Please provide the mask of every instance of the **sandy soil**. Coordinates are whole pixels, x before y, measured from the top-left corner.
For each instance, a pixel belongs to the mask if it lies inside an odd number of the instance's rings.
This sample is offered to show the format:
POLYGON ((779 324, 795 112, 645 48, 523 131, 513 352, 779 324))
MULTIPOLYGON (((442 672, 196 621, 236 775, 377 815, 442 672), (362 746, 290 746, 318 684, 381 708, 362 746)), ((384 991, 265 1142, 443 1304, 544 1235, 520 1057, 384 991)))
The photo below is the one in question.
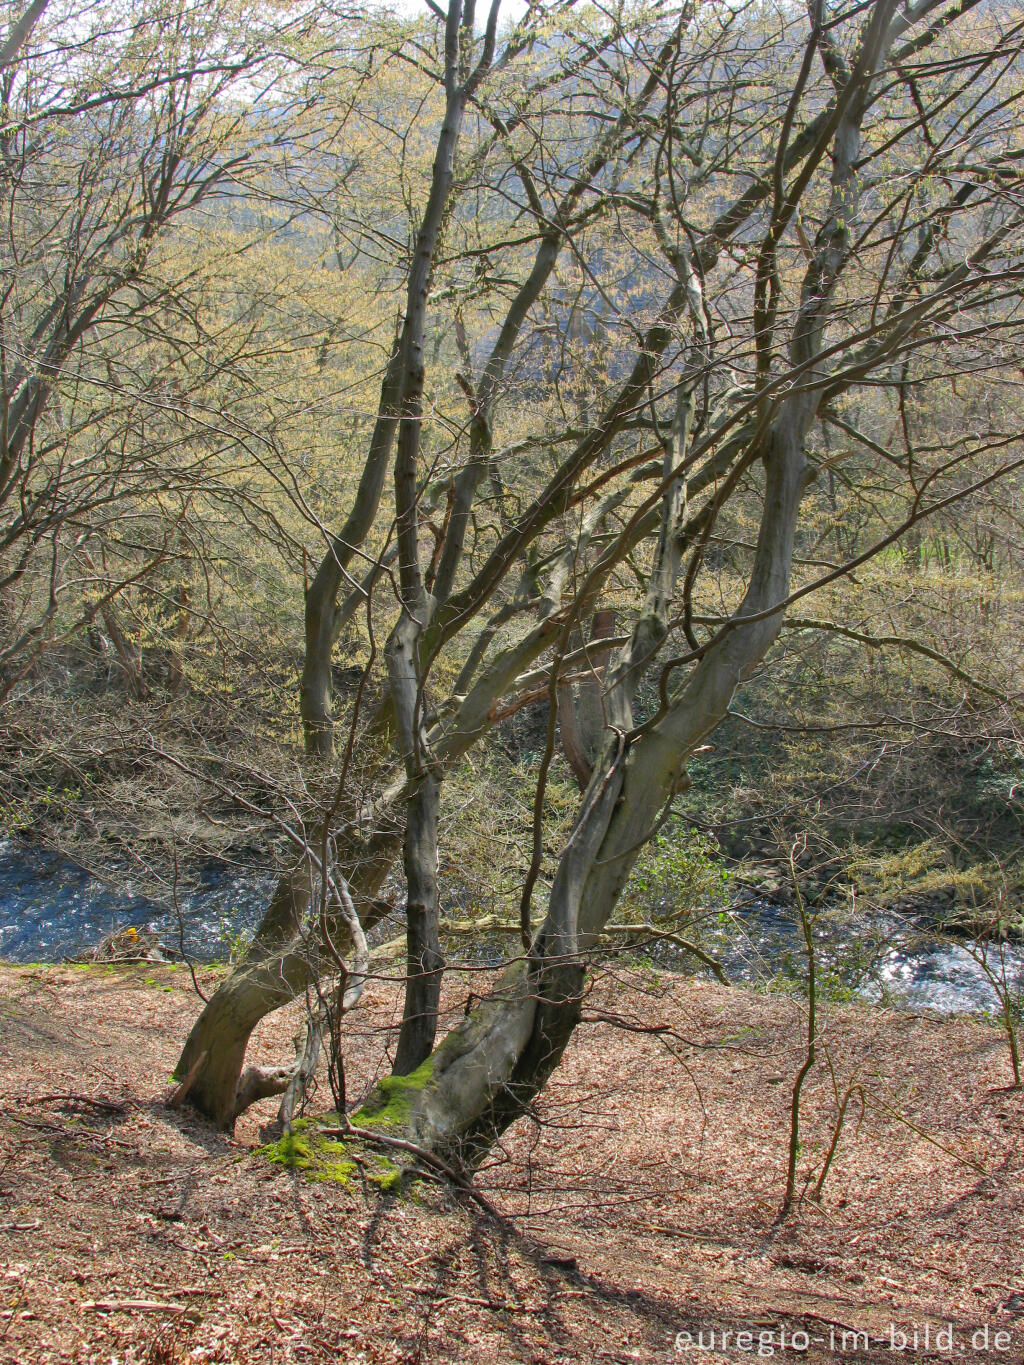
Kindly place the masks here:
MULTIPOLYGON (((311 1183, 256 1152, 273 1106, 247 1116, 232 1140, 164 1103, 182 1035, 199 1007, 187 971, 147 967, 0 969, 0 1361, 170 1365, 174 1362, 508 1362, 831 1361, 1024 1360, 1024 1112, 998 1031, 978 1022, 909 1016, 847 1004, 827 1007, 825 1045, 805 1088, 800 1180, 806 1195, 792 1217, 780 1222, 791 1082, 801 1059, 803 1018, 798 1002, 676 978, 607 973, 593 990, 577 1042, 533 1115, 518 1124, 478 1183, 513 1226, 497 1224, 439 1187, 422 1187, 416 1202, 386 1196, 365 1182, 311 1183), (847 1117, 819 1203, 810 1196, 848 1089, 847 1117)), ((347 1062, 351 1095, 369 1084, 396 1007, 386 988, 351 1017, 347 1062)), ((290 1055, 295 1017, 279 1016, 261 1031, 256 1048, 267 1061, 290 1055)))

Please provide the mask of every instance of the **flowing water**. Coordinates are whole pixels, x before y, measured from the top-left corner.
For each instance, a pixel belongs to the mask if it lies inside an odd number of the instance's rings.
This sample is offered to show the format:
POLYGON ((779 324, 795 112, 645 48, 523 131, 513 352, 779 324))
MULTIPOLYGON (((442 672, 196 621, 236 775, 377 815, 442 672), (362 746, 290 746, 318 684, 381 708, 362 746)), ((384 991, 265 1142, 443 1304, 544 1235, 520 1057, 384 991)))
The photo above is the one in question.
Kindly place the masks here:
POLYGON ((60 855, 0 840, 0 958, 17 962, 61 960, 93 947, 109 932, 131 926, 153 928, 174 957, 184 952, 202 962, 228 959, 234 942, 253 928, 266 902, 270 882, 249 869, 228 868, 222 864, 208 864, 178 898, 178 913, 171 904, 161 905, 134 888, 129 873, 116 888, 60 855))
MULTIPOLYGON (((820 913, 812 920, 818 983, 831 995, 851 995, 910 1008, 925 1008, 947 1013, 995 1011, 1000 1001, 989 974, 993 974, 1019 1008, 1024 1001, 1024 948, 1017 945, 954 940, 939 933, 933 920, 892 911, 856 914, 833 910, 820 913)), ((806 981, 807 957, 802 930, 793 910, 760 900, 739 915, 729 915, 704 930, 704 941, 731 979, 761 984, 776 978, 806 981)))
MULTIPOLYGON (((201 961, 224 960, 257 921, 271 885, 268 876, 249 869, 210 863, 179 898, 177 912, 134 890, 129 875, 116 889, 61 856, 0 840, 0 958, 19 962, 60 960, 91 948, 109 932, 130 926, 154 928, 173 957, 185 953, 201 961)), ((979 946, 940 939, 927 924, 893 913, 852 918, 823 913, 814 924, 820 982, 830 991, 950 1013, 996 1009, 997 996, 979 960, 979 946)), ((761 900, 737 915, 712 915, 701 931, 703 944, 717 956, 731 980, 762 983, 777 978, 804 979, 807 955, 792 911, 761 900)), ((1024 950, 1015 946, 989 949, 988 965, 1021 997, 1024 992, 1024 950)))

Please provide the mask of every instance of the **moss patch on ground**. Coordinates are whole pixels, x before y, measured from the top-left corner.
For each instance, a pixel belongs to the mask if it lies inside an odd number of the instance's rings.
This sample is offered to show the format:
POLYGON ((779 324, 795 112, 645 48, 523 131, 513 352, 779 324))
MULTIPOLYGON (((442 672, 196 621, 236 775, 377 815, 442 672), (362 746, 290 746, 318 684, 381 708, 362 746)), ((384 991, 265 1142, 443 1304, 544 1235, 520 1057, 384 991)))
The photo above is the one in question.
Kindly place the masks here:
POLYGON ((275 1142, 256 1149, 256 1154, 270 1162, 293 1171, 301 1171, 309 1181, 330 1181, 347 1185, 357 1169, 356 1162, 351 1157, 346 1143, 324 1135, 318 1126, 306 1120, 299 1120, 275 1142))
POLYGON ((333 1136, 338 1119, 336 1115, 327 1115, 320 1121, 298 1120, 278 1141, 256 1148, 256 1154, 271 1163, 302 1174, 310 1182, 332 1182, 348 1186, 359 1171, 365 1181, 386 1193, 397 1191, 406 1175, 406 1169, 386 1155, 375 1151, 366 1151, 364 1144, 355 1138, 341 1139, 333 1136))

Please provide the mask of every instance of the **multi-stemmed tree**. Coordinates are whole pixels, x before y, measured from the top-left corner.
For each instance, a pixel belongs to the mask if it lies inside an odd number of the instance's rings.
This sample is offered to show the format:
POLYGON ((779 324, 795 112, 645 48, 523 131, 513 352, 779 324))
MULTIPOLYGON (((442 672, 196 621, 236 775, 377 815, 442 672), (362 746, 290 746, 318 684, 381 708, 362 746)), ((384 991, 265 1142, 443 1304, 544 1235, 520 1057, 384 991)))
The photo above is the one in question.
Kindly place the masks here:
POLYGON ((416 231, 408 245, 406 299, 357 493, 307 590, 303 712, 314 772, 332 787, 325 801, 278 825, 296 849, 249 952, 205 1005, 178 1063, 194 1104, 225 1125, 257 1097, 286 1089, 295 1067, 242 1070, 255 1023, 316 981, 335 1016, 354 1003, 367 972, 366 932, 382 913, 381 889, 396 865, 403 875, 408 957, 404 1016, 390 1082, 368 1101, 361 1118, 470 1167, 545 1083, 577 1025, 590 955, 612 917, 635 860, 686 783, 687 761, 723 720, 737 687, 759 666, 794 604, 1019 467, 1022 455, 979 410, 945 450, 916 443, 913 419, 886 422, 883 389, 920 392, 961 368, 1012 378, 1022 267, 1019 113, 1022 18, 1013 10, 927 0, 778 10, 751 4, 616 12, 571 42, 537 5, 506 30, 454 0, 431 36, 415 35, 416 60, 438 79, 435 162, 416 231), (513 710, 539 697, 548 699, 547 740, 535 774, 532 847, 508 921, 518 923, 523 950, 450 1034, 435 1039, 443 964, 438 893, 439 819, 446 775, 513 710), (570 831, 545 882, 546 786, 556 742, 559 688, 599 685, 603 727, 570 831), (809 554, 801 526, 824 474, 870 502, 877 468, 887 471, 887 526, 871 518, 842 555, 809 554), (336 716, 329 681, 333 645, 353 618, 365 629, 363 683, 336 716), (458 244, 481 268, 461 294, 450 263, 470 210, 489 225, 487 242, 458 244))

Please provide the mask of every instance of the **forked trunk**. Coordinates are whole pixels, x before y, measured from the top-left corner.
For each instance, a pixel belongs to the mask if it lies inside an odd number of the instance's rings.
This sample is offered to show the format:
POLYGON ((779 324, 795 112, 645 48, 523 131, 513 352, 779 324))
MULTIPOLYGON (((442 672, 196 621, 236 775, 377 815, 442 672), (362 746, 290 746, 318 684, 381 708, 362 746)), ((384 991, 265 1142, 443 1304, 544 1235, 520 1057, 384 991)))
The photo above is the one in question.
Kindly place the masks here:
MULTIPOLYGON (((804 413, 788 413, 772 433, 766 459, 765 513, 748 590, 729 630, 720 634, 660 718, 630 746, 613 732, 606 738, 577 821, 561 855, 545 917, 527 957, 505 971, 493 989, 411 1075, 389 1077, 355 1118, 355 1124, 403 1136, 449 1162, 472 1170, 501 1133, 521 1115, 556 1067, 579 1021, 587 957, 614 912, 636 858, 655 827, 664 804, 683 785, 687 757, 724 718, 737 687, 766 652, 778 633, 783 613, 770 610, 785 600, 789 587, 795 524, 807 473, 802 444, 804 413)), ((637 652, 649 649, 650 621, 642 618, 610 684, 609 706, 629 720, 628 679, 637 652)))

